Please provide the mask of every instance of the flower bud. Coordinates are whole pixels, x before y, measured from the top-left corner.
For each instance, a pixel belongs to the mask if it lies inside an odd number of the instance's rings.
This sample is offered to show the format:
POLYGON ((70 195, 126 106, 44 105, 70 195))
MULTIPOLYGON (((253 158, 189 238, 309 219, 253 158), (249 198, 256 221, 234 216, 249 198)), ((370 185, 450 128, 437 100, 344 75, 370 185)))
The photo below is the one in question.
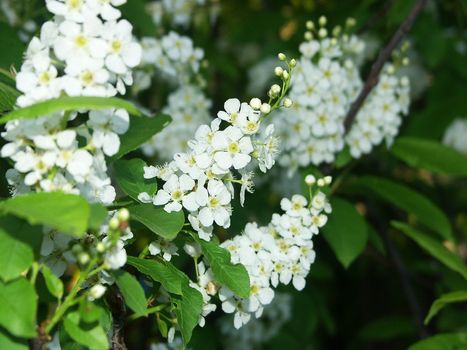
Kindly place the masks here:
POLYGON ((183 248, 185 252, 189 255, 194 258, 196 258, 200 257, 202 253, 201 248, 197 243, 186 243, 183 248))
POLYGON ((110 219, 109 224, 109 228, 115 230, 119 228, 120 223, 118 219, 114 217, 115 218, 110 219))
POLYGON ((96 249, 99 253, 103 253, 106 249, 106 247, 104 243, 101 242, 97 243, 96 248, 96 249))
POLYGON ((297 63, 298 62, 294 59, 291 59, 289 63, 290 67, 294 68, 295 66, 296 68, 297 63))
POLYGON ((252 98, 250 102, 250 106, 255 110, 259 110, 261 107, 261 100, 258 98, 252 98))
POLYGON ((283 106, 286 108, 288 108, 292 107, 293 103, 291 99, 289 98, 285 98, 283 102, 283 106))
POLYGON ((325 26, 327 23, 327 18, 325 16, 321 16, 319 19, 319 25, 321 26, 325 26))
POLYGON ((269 114, 271 111, 271 107, 268 103, 264 103, 262 104, 260 109, 263 114, 269 114))
POLYGON ((407 57, 405 57, 404 59, 403 57, 402 64, 406 66, 409 65, 410 61, 411 60, 407 57))
POLYGON ((278 55, 278 59, 281 61, 285 61, 286 59, 286 55, 282 53, 279 53, 278 55))
POLYGON ((89 291, 89 298, 92 302, 92 300, 100 299, 104 294, 106 290, 106 287, 100 284, 95 284, 89 291))
POLYGON ((290 75, 287 70, 284 70, 282 76, 284 80, 285 80, 289 79, 290 75))
POLYGON ((314 28, 314 22, 310 20, 311 21, 307 21, 306 24, 306 28, 309 30, 313 30, 314 28))
POLYGON ((352 27, 356 25, 356 21, 353 17, 349 17, 346 22, 346 24, 348 27, 352 27))
POLYGON ((79 257, 77 257, 80 264, 83 265, 87 264, 90 260, 90 257, 88 253, 84 252, 81 253, 77 256, 79 257))
POLYGON ((283 69, 283 68, 278 66, 278 67, 275 68, 275 75, 278 76, 282 76, 284 70, 283 69))
POLYGON ((319 37, 324 38, 326 37, 328 33, 326 29, 325 28, 321 28, 318 33, 319 37))
POLYGON ((330 185, 332 182, 332 176, 326 176, 325 178, 324 176, 324 180, 326 184, 326 185, 330 185))
POLYGON ((317 184, 319 187, 324 187, 326 184, 324 180, 325 179, 320 178, 322 179, 318 179, 317 184))
POLYGON ((281 87, 277 84, 275 84, 271 86, 271 92, 275 95, 279 95, 281 91, 281 87))
POLYGON ((311 32, 307 31, 308 32, 305 32, 304 36, 305 40, 310 41, 313 39, 313 34, 311 32))
POLYGON ((119 210, 117 216, 119 220, 125 222, 129 220, 130 214, 128 210, 129 209, 123 208, 119 210))
POLYGON ((316 180, 315 176, 314 176, 310 174, 305 177, 305 183, 309 186, 313 186, 311 185, 315 184, 316 180))

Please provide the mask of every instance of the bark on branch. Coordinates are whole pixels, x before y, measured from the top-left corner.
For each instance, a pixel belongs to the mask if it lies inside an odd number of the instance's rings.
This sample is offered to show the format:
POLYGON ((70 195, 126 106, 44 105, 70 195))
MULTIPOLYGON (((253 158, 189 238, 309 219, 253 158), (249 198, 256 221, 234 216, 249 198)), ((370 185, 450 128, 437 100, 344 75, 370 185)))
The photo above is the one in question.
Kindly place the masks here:
POLYGON ((385 64, 391 57, 392 53, 400 44, 404 38, 410 31, 416 19, 426 4, 428 0, 417 0, 412 9, 384 49, 380 52, 375 62, 372 67, 368 77, 362 90, 357 98, 352 105, 345 119, 344 124, 346 134, 350 131, 352 125, 359 111, 363 105, 366 99, 373 89, 377 84, 379 80, 379 76, 385 64))

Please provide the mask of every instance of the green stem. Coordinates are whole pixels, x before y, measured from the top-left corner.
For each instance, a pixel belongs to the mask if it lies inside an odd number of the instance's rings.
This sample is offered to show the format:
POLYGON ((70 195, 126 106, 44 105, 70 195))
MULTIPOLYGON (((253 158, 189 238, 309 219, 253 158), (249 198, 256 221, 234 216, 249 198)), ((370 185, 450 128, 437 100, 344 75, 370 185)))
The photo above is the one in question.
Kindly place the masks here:
POLYGON ((81 273, 78 280, 69 293, 62 304, 57 308, 54 315, 48 324, 45 330, 48 335, 54 327, 62 318, 66 311, 76 303, 75 297, 80 290, 82 285, 89 277, 94 275, 102 269, 102 265, 93 271, 92 268, 97 262, 97 258, 94 258, 90 263, 86 269, 81 273))
POLYGON ((169 304, 163 304, 147 309, 144 315, 138 314, 136 314, 136 313, 130 316, 129 315, 129 320, 131 321, 136 319, 142 316, 147 316, 153 313, 156 313, 166 308, 169 304))
POLYGON ((35 285, 38 273, 41 266, 39 263, 35 262, 34 262, 32 266, 31 273, 30 281, 33 286, 35 285))

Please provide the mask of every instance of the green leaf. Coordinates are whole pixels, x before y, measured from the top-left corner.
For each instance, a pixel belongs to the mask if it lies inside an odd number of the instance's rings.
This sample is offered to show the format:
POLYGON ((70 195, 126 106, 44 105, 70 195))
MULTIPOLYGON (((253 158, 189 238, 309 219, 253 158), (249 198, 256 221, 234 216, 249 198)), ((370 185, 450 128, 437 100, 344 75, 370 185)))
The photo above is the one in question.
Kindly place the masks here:
POLYGON ((360 215, 352 204, 345 200, 339 198, 335 198, 330 202, 333 210, 329 217, 327 224, 323 228, 323 235, 325 239, 331 247, 340 263, 346 268, 362 253, 366 245, 368 236, 367 226, 364 218, 360 215))
POLYGON ((81 344, 91 349, 102 350, 109 349, 109 345, 107 335, 101 325, 96 325, 92 326, 80 323, 80 317, 79 312, 75 312, 68 313, 63 322, 65 330, 72 339, 81 344))
POLYGON ((116 155, 111 158, 113 160, 119 159, 130 152, 136 150, 140 146, 152 138, 156 134, 158 133, 170 123, 172 119, 166 115, 160 114, 150 118, 144 117, 131 120, 130 127, 127 133, 126 133, 120 137, 121 143, 119 151, 116 155))
POLYGON ((443 145, 437 142, 424 139, 407 137, 403 137, 397 139, 391 149, 392 154, 409 165, 418 168, 426 169, 436 173, 441 173, 456 176, 463 177, 467 176, 467 156, 449 147, 443 145))
POLYGON ((64 288, 62 281, 57 277, 56 277, 50 269, 45 265, 44 264, 41 268, 41 269, 47 288, 52 295, 59 299, 63 296, 64 288))
POLYGON ((430 309, 428 314, 424 321, 427 325, 433 317, 443 308, 448 304, 452 303, 465 302, 467 301, 467 291, 457 291, 442 295, 441 297, 434 301, 430 309))
POLYGON ((203 299, 201 293, 195 289, 189 286, 188 281, 182 285, 182 297, 180 301, 176 301, 177 306, 175 310, 177 320, 184 343, 188 344, 191 338, 193 330, 198 323, 199 317, 202 311, 203 307, 203 299))
POLYGON ((25 50, 25 44, 19 39, 17 31, 4 22, 0 22, 0 47, 3 47, 2 53, 0 56, 0 67, 5 69, 9 69, 12 65, 19 69, 23 58, 23 54, 25 50))
POLYGON ((95 302, 90 301, 87 299, 82 299, 80 303, 79 309, 80 317, 81 320, 87 323, 92 323, 97 321, 105 314, 106 310, 95 302))
POLYGON ((231 259, 230 252, 214 243, 205 241, 199 238, 197 235, 193 234, 193 237, 201 247, 205 257, 208 261, 210 266, 217 281, 228 288, 237 295, 242 298, 248 298, 250 295, 250 283, 249 276, 244 266, 240 264, 232 264, 231 259))
POLYGON ((168 336, 168 327, 167 323, 163 320, 157 315, 156 321, 158 326, 159 331, 163 338, 167 338, 168 336))
POLYGON ((146 9, 146 3, 142 0, 130 0, 120 7, 124 17, 128 19, 135 27, 141 35, 153 37, 157 33, 157 29, 151 17, 148 13, 146 9))
POLYGON ((138 195, 143 192, 147 193, 151 196, 157 191, 157 183, 155 179, 149 180, 144 179, 144 169, 147 165, 142 159, 133 159, 131 160, 119 160, 114 165, 116 180, 119 186, 124 192, 138 202, 138 195))
POLYGON ((126 110, 131 114, 137 116, 141 116, 141 112, 131 103, 125 100, 113 97, 106 98, 102 97, 62 97, 45 101, 23 108, 15 110, 3 116, 0 120, 0 124, 4 124, 9 121, 19 119, 32 119, 53 114, 59 112, 85 110, 92 110, 116 108, 126 110))
POLYGON ((178 212, 167 213, 163 208, 157 207, 151 204, 140 204, 128 208, 130 212, 130 219, 140 222, 157 235, 169 240, 174 239, 183 227, 185 220, 184 214, 182 211, 178 212))
POLYGON ((108 215, 108 211, 107 210, 103 205, 97 203, 94 203, 90 204, 90 214, 88 222, 88 227, 91 229, 95 230, 99 230, 104 222, 108 215))
POLYGON ((181 295, 182 293, 182 284, 188 281, 188 277, 182 272, 176 268, 173 264, 163 261, 155 260, 141 259, 129 256, 127 262, 130 265, 136 268, 140 272, 150 277, 155 281, 159 282, 170 293, 181 295))
POLYGON ((392 226, 401 231, 407 235, 431 255, 442 263, 447 267, 459 273, 467 280, 467 267, 463 262, 460 257, 454 254, 445 248, 442 244, 430 237, 426 234, 413 228, 410 226, 400 222, 395 221, 391 222, 392 226))
POLYGON ((29 347, 26 340, 13 337, 10 336, 4 332, 1 328, 0 331, 0 349, 11 350, 27 350, 30 348, 29 347))
POLYGON ((147 308, 147 302, 144 291, 141 285, 134 276, 127 272, 122 270, 113 271, 112 275, 115 279, 116 283, 122 294, 126 303, 135 313, 140 314, 144 314, 147 308))
POLYGON ((396 182, 381 178, 369 176, 360 177, 354 182, 357 186, 370 190, 379 197, 385 201, 399 208, 412 214, 422 223, 439 234, 442 239, 453 240, 451 226, 449 221, 445 214, 432 202, 428 198, 406 186, 396 182))
POLYGON ((16 100, 20 94, 19 92, 11 87, 0 81, 0 113, 4 113, 13 110, 14 106, 15 106, 16 100))
POLYGON ((45 225, 64 233, 77 237, 82 236, 87 229, 90 215, 90 208, 88 202, 83 198, 79 196, 57 192, 49 193, 33 193, 14 197, 5 201, 0 203, 0 213, 7 214, 11 214, 22 218, 28 221, 31 225, 40 224, 45 225))
POLYGON ((27 338, 31 338, 36 336, 36 322, 37 298, 33 286, 24 278, 19 278, 19 279, 6 283, 0 282, 0 325, 9 331, 12 335, 27 338))
POLYGON ((409 347, 408 350, 462 350, 467 348, 467 333, 447 333, 445 334, 439 334, 426 339, 424 339, 409 347))
POLYGON ((0 278, 6 282, 18 277, 31 266, 34 260, 35 253, 39 251, 43 235, 40 227, 34 227, 19 219, 11 216, 0 217, 0 252, 0 278))

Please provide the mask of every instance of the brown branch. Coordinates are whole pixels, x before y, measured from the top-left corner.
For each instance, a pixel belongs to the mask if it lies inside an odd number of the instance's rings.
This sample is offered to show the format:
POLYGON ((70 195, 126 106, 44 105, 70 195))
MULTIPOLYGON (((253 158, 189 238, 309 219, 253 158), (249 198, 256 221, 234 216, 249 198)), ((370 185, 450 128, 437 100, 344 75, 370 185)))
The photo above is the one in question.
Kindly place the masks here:
POLYGON ((398 47, 404 38, 410 31, 416 18, 427 3, 427 0, 417 0, 414 6, 385 48, 379 53, 378 57, 372 67, 369 75, 361 92, 352 105, 345 119, 344 124, 346 132, 347 134, 350 130, 352 125, 359 111, 363 105, 366 99, 373 89, 377 84, 379 80, 379 76, 385 64, 391 57, 392 52, 398 47))
POLYGON ((112 325, 111 349, 116 350, 128 350, 124 340, 124 322, 126 314, 126 310, 125 303, 121 294, 118 290, 112 289, 107 295, 106 299, 109 306, 111 310, 113 320, 112 325))

